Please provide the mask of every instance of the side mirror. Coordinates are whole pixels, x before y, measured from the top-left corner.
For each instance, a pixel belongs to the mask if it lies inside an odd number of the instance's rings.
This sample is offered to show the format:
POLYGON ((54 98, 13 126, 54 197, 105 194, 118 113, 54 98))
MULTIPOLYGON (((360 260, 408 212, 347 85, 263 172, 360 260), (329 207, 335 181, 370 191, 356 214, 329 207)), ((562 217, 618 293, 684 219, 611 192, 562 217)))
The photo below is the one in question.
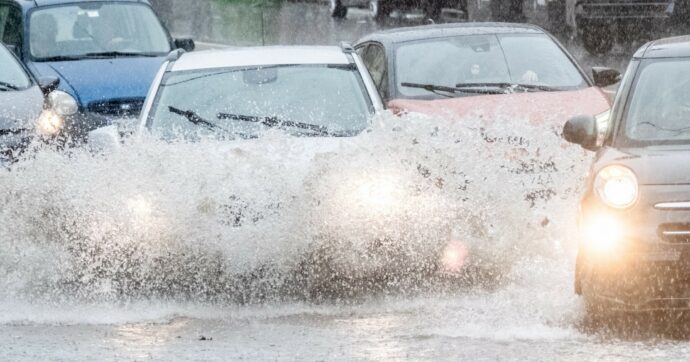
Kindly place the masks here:
POLYGON ((180 49, 182 49, 188 52, 192 52, 195 48, 195 44, 193 39, 189 38, 175 38, 174 41, 175 48, 180 49))
POLYGON ((622 75, 618 70, 610 68, 604 67, 593 67, 592 70, 593 79, 596 86, 603 88, 617 83, 621 81, 622 75))
POLYGON ((88 133, 88 137, 87 142, 88 148, 92 153, 103 154, 105 155, 115 153, 121 146, 121 142, 117 126, 111 125, 96 129, 88 133))
POLYGON ((60 83, 60 79, 56 77, 52 76, 47 76, 49 77, 43 77, 39 79, 38 80, 38 84, 40 88, 44 95, 47 95, 57 89, 60 83))
POLYGON ((578 144, 587 150, 594 151, 598 149, 597 140, 598 135, 597 132, 597 125, 595 117, 590 115, 580 115, 572 118, 565 123, 563 130, 563 135, 564 139, 571 143, 578 144))

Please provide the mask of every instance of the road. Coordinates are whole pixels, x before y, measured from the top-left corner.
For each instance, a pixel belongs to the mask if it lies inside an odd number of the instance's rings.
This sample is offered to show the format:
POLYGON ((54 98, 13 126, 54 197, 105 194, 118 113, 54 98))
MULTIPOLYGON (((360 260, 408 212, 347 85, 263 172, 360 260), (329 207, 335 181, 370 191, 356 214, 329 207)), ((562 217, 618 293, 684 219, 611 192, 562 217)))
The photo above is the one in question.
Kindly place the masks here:
MULTIPOLYGON (((62 164, 59 156, 37 158, 33 169, 3 175, 7 194, 23 195, 25 202, 9 205, 0 216, 12 218, 17 235, 11 238, 0 231, 0 240, 8 244, 0 254, 0 261, 11 266, 1 284, 6 292, 0 299, 0 354, 1 360, 112 361, 215 361, 244 360, 259 361, 330 360, 397 361, 401 360, 456 361, 460 360, 559 361, 601 360, 606 361, 685 361, 690 350, 690 333, 673 327, 673 321, 637 327, 632 319, 606 330, 594 330, 583 322, 582 302, 572 293, 573 245, 560 239, 567 226, 547 236, 537 234, 538 227, 521 224, 527 217, 522 206, 507 207, 498 201, 482 203, 486 210, 502 216, 492 220, 497 229, 518 239, 508 255, 529 244, 535 249, 512 262, 507 280, 492 286, 425 290, 402 294, 372 293, 361 298, 332 301, 297 301, 257 304, 215 303, 195 300, 141 299, 78 301, 27 297, 18 291, 34 282, 33 277, 51 281, 50 263, 61 257, 46 246, 16 247, 43 229, 22 222, 38 223, 31 208, 49 200, 66 203, 85 195, 104 200, 99 207, 116 204, 100 184, 104 174, 125 175, 128 183, 143 185, 151 178, 162 186, 193 174, 199 183, 176 183, 191 195, 206 187, 216 169, 205 161, 208 155, 171 155, 158 151, 139 150, 135 158, 124 157, 112 168, 91 170, 104 165, 95 161, 86 165, 62 164), (15 178, 23 174, 41 185, 56 177, 65 182, 81 180, 73 195, 24 186, 15 178), (170 167, 162 168, 158 157, 167 157, 170 167), (170 173, 182 169, 190 173, 183 175, 170 173), (161 175, 149 173, 150 169, 160 170, 161 175), (142 155, 155 158, 138 161, 142 155)), ((176 5, 164 18, 176 35, 191 34, 205 46, 273 44, 328 44, 353 40, 376 29, 419 23, 419 19, 398 18, 381 25, 374 24, 363 11, 353 9, 345 20, 331 20, 322 4, 292 4, 263 10, 264 27, 260 27, 261 12, 254 8, 201 1, 174 0, 176 5)), ((613 55, 600 58, 587 55, 574 39, 560 35, 565 44, 585 66, 608 65, 623 69, 635 45, 619 46, 613 55)), ((572 220, 575 202, 572 196, 567 202, 540 211, 539 218, 572 220)), ((576 187, 578 177, 566 171, 559 176, 562 183, 576 187)), ((486 172, 496 171, 489 158, 473 159, 486 172)), ((505 194, 515 186, 496 181, 505 194)), ((205 230, 209 239, 217 237, 214 230, 205 230)), ((117 184, 106 184, 118 190, 124 186, 117 184)), ((482 240, 493 247, 497 240, 482 240)), ((82 214, 80 221, 89 220, 88 214, 82 214)), ((177 210, 170 205, 169 215, 177 210)))

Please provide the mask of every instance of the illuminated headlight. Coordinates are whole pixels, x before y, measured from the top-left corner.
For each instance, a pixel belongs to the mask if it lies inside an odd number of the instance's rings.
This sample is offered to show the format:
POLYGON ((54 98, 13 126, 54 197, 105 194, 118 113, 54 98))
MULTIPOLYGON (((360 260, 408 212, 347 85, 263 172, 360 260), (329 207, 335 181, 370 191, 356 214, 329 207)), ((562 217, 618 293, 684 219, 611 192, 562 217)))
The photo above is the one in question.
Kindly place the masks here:
POLYGON ((594 188, 597 194, 602 201, 609 206, 616 208, 627 208, 633 205, 638 200, 638 184, 636 176, 631 170, 626 167, 618 165, 612 165, 604 168, 598 172, 594 182, 594 188))
POLYGON ((582 235, 588 249, 599 252, 610 252, 616 249, 624 238, 624 227, 618 219, 611 215, 605 214, 591 215, 582 226, 582 235))
POLYGON ((65 122, 65 117, 75 114, 78 110, 78 105, 75 99, 70 95, 61 91, 52 91, 47 98, 47 109, 43 110, 38 119, 36 125, 36 129, 38 133, 44 136, 52 136, 56 135, 64 128, 65 122))
POLYGON ((374 178, 360 182, 356 187, 353 197, 356 204, 376 212, 381 212, 392 211, 396 206, 403 193, 401 185, 393 178, 385 177, 374 178))
POLYGON ((64 126, 64 121, 63 117, 62 117, 51 110, 44 110, 40 115, 37 122, 36 127, 38 133, 44 136, 52 136, 57 134, 61 131, 64 126))
POLYGON ((50 109, 57 114, 61 116, 68 116, 77 113, 78 109, 78 105, 76 101, 72 96, 65 92, 61 91, 52 91, 48 96, 48 104, 50 109))

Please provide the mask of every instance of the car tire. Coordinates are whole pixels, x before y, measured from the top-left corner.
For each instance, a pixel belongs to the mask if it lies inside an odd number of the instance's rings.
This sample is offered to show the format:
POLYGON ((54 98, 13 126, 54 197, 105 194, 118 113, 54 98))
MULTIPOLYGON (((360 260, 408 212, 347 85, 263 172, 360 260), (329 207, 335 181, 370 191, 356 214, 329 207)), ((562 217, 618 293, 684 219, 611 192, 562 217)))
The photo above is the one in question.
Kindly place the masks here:
POLYGON ((601 55, 609 52, 613 47, 614 38, 609 27, 604 25, 590 25, 584 27, 581 31, 581 38, 585 49, 590 53, 594 55, 601 55))
POLYGON ((347 7, 343 6, 341 0, 329 0, 329 12, 332 18, 341 19, 346 17, 348 9, 347 7))
POLYGON ((378 22, 385 20, 389 15, 391 10, 390 7, 390 1, 384 0, 369 0, 369 14, 371 18, 378 22))

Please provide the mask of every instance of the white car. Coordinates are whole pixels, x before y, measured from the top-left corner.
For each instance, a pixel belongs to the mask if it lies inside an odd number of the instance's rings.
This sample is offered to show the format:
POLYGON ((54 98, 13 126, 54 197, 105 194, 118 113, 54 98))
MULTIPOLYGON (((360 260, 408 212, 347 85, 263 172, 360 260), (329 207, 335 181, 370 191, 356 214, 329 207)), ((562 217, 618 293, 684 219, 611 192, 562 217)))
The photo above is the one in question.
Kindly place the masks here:
POLYGON ((340 47, 255 47, 171 55, 155 79, 143 109, 140 127, 166 138, 178 136, 187 137, 198 134, 200 126, 220 135, 226 134, 233 138, 255 138, 258 131, 267 128, 281 128, 295 136, 353 136, 367 128, 372 114, 383 109, 382 103, 366 68, 351 47, 344 45, 340 47))
MULTIPOLYGON (((296 136, 353 136, 367 128, 372 115, 384 108, 369 74, 359 57, 349 45, 338 46, 282 46, 235 48, 187 53, 175 50, 164 62, 154 80, 142 110, 138 132, 147 131, 163 139, 184 139, 188 141, 206 134, 230 139, 257 138, 260 131, 270 128, 278 128, 296 136)), ((118 147, 119 141, 115 127, 107 127, 91 132, 89 140, 92 148, 118 147)))

